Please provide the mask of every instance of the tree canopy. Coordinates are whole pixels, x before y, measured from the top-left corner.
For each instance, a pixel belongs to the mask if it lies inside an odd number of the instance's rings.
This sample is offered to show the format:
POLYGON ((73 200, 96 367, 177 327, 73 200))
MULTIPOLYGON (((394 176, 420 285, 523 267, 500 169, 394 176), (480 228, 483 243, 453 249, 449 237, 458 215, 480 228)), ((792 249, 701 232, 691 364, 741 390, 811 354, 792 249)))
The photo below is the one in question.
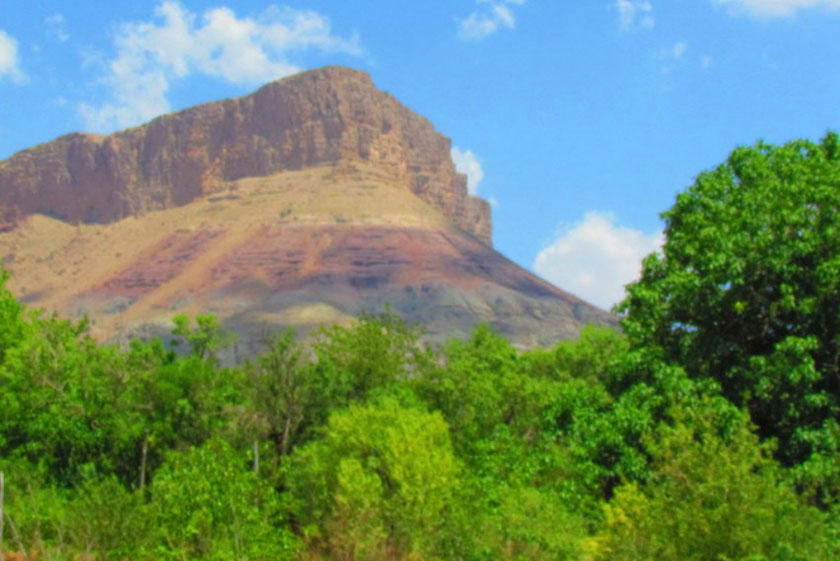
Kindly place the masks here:
POLYGON ((840 391, 840 167, 840 137, 831 132, 819 143, 799 140, 778 146, 763 143, 735 149, 724 164, 701 174, 663 215, 666 222, 663 250, 645 259, 641 279, 628 287, 628 297, 616 308, 623 316, 622 325, 634 347, 654 347, 666 361, 682 366, 691 377, 715 379, 725 396, 738 406, 747 406, 762 436, 779 438, 778 456, 790 465, 821 451, 837 420, 840 391))

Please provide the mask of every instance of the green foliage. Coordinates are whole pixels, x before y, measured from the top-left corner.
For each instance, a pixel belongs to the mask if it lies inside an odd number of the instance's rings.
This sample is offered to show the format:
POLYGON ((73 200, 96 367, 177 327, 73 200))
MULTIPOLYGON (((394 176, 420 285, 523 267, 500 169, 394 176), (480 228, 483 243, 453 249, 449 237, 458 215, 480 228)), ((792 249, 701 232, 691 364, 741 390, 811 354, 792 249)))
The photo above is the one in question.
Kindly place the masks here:
POLYGON ((23 320, 23 307, 5 287, 6 282, 10 279, 10 273, 0 265, 0 365, 4 362, 7 350, 17 345, 19 341, 23 338, 26 328, 26 324, 23 320))
POLYGON ((131 435, 132 449, 125 466, 126 482, 136 482, 141 478, 142 450, 145 444, 148 454, 146 469, 149 474, 162 463, 166 451, 181 446, 197 445, 217 434, 230 432, 232 408, 244 401, 241 372, 218 368, 215 364, 196 355, 180 357, 165 349, 162 343, 158 340, 145 343, 133 342, 125 358, 125 370, 127 374, 122 387, 122 407, 124 414, 119 421, 125 435, 131 435))
POLYGON ((350 327, 334 326, 321 330, 312 346, 316 361, 305 374, 306 378, 308 408, 300 429, 307 438, 312 438, 316 429, 325 423, 332 410, 344 407, 354 402, 364 401, 393 393, 407 395, 405 382, 428 369, 434 360, 434 355, 419 344, 420 330, 407 324, 388 307, 381 315, 364 314, 350 327))
POLYGON ((267 348, 254 362, 248 361, 245 365, 245 392, 247 399, 239 408, 238 420, 246 442, 253 442, 256 457, 252 458, 255 470, 259 471, 261 463, 259 455, 262 441, 267 438, 271 445, 268 451, 268 473, 277 472, 281 458, 289 453, 301 437, 301 427, 305 420, 315 390, 312 386, 312 365, 305 360, 302 349, 295 343, 293 331, 289 330, 267 341, 267 348))
POLYGON ((627 339, 614 329, 589 325, 582 329, 579 339, 562 341, 552 349, 536 349, 522 357, 530 363, 529 369, 532 375, 544 375, 562 381, 567 379, 590 380, 595 383, 603 382, 615 365, 625 356, 629 349, 627 339))
POLYGON ((771 460, 766 446, 760 445, 744 416, 735 426, 721 422, 702 408, 674 413, 682 421, 675 426, 663 426, 651 446, 653 453, 653 475, 646 484, 629 483, 619 488, 614 499, 606 508, 606 527, 600 543, 603 559, 616 560, 652 559, 682 561, 716 559, 739 560, 807 560, 836 559, 840 549, 827 530, 823 514, 812 507, 804 506, 792 490, 780 481, 778 469, 771 460), (722 425, 729 428, 728 434, 721 434, 722 425))
POLYGON ((369 405, 355 405, 331 415, 323 437, 296 451, 287 470, 287 482, 296 518, 308 534, 321 538, 325 551, 340 558, 352 558, 354 550, 362 558, 384 558, 389 551, 424 555, 434 549, 437 534, 442 530, 442 517, 451 498, 458 474, 457 462, 453 454, 447 425, 439 414, 402 406, 395 398, 385 397, 369 405))
POLYGON ((559 496, 530 487, 508 488, 498 509, 477 524, 477 540, 482 544, 489 559, 499 559, 541 561, 580 560, 584 548, 585 532, 582 522, 568 512, 559 496))
POLYGON ((190 319, 186 315, 180 314, 173 318, 174 327, 171 334, 175 337, 173 344, 178 345, 184 342, 189 348, 189 352, 203 360, 216 359, 216 353, 232 344, 235 339, 234 335, 223 330, 218 319, 212 315, 198 315, 195 319, 195 327, 192 327, 190 319))
POLYGON ((419 345, 420 332, 418 328, 410 326, 388 308, 380 315, 363 314, 353 326, 348 328, 337 326, 322 330, 319 339, 313 346, 320 368, 319 372, 323 381, 330 386, 324 396, 334 401, 334 405, 342 405, 365 396, 372 390, 389 386, 404 378, 411 372, 423 366, 429 360, 419 345))
POLYGON ((736 404, 748 407, 763 436, 779 438, 778 456, 789 464, 806 460, 818 447, 827 420, 837 418, 840 393, 840 221, 840 138, 831 132, 818 144, 802 140, 779 146, 763 144, 735 149, 724 165, 699 175, 696 181, 663 216, 667 223, 663 254, 653 254, 644 261, 642 279, 628 288, 628 296, 618 309, 625 315, 622 324, 634 347, 657 347, 667 361, 680 365, 693 377, 710 377, 719 383, 724 395, 736 404))
POLYGON ((430 368, 415 380, 415 386, 420 396, 434 409, 440 410, 452 428, 453 439, 458 450, 466 453, 478 440, 490 436, 500 423, 512 426, 518 433, 524 433, 533 427, 538 411, 545 403, 546 389, 550 381, 530 376, 526 373, 526 364, 508 341, 490 331, 487 326, 479 326, 469 341, 451 341, 443 352, 447 362, 436 368, 430 368))
POLYGON ((34 466, 20 461, 0 466, 6 475, 6 551, 23 549, 35 558, 39 554, 55 559, 71 559, 74 552, 85 552, 94 558, 119 560, 137 554, 147 543, 150 530, 148 509, 139 494, 129 492, 113 477, 99 478, 89 470, 81 483, 72 492, 55 486, 34 466), (9 534, 13 524, 19 538, 9 534))
POLYGON ((4 438, 0 439, 3 455, 20 456, 42 464, 60 481, 69 482, 77 478, 81 467, 91 462, 107 471, 114 468, 113 460, 119 455, 120 439, 111 422, 118 414, 108 374, 114 358, 112 350, 99 346, 87 336, 85 322, 77 324, 55 318, 32 315, 26 334, 14 347, 7 349, 5 364, 0 372, 3 389, 0 399, 0 407, 4 413, 0 421, 4 438))
POLYGON ((87 551, 99 559, 120 560, 131 557, 146 548, 152 530, 151 513, 140 493, 127 491, 113 475, 102 479, 91 477, 78 486, 67 505, 65 523, 62 534, 69 540, 66 549, 78 551, 87 551))
POLYGON ((47 477, 39 467, 21 459, 0 458, 0 469, 4 474, 5 483, 4 502, 4 551, 21 550, 43 550, 62 549, 65 542, 64 524, 67 518, 67 494, 47 481, 47 477), (18 535, 18 540, 10 533, 13 524, 18 535))
POLYGON ((438 537, 437 557, 443 559, 461 559, 473 561, 510 560, 575 560, 585 558, 589 540, 585 521, 574 513, 558 494, 549 489, 523 485, 510 485, 481 478, 473 478, 464 473, 446 514, 446 522, 438 537))
POLYGON ((171 454, 156 475, 151 489, 152 499, 151 506, 156 515, 156 529, 160 537, 155 553, 156 558, 185 559, 292 559, 296 546, 295 539, 288 531, 280 528, 279 505, 278 500, 271 487, 246 468, 244 456, 238 454, 223 441, 211 440, 201 446, 185 452, 171 454))

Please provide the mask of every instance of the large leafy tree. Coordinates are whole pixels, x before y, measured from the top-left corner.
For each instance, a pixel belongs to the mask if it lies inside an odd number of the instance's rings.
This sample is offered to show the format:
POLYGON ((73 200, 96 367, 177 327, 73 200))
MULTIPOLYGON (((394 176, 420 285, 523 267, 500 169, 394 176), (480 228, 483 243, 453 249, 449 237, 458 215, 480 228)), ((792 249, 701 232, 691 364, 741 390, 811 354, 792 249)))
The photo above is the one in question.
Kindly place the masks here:
POLYGON ((617 309, 624 315, 623 326, 633 346, 653 349, 671 363, 681 365, 692 377, 716 379, 726 397, 740 406, 748 407, 762 435, 780 439, 779 457, 790 464, 800 462, 826 446, 833 447, 830 436, 837 421, 840 392, 840 164, 840 137, 831 132, 820 143, 798 140, 778 147, 763 143, 734 150, 725 163, 698 176, 693 186, 679 196, 674 206, 662 215, 666 221, 666 240, 662 251, 645 259, 641 279, 628 287, 628 296, 617 309))

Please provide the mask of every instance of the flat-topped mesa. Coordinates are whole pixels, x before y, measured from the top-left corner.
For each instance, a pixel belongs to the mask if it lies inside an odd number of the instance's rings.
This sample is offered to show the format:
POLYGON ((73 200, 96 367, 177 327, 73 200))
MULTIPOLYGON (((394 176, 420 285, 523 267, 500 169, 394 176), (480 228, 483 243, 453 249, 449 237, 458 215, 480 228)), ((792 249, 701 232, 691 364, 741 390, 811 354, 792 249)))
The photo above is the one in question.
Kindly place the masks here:
POLYGON ((367 72, 341 67, 327 67, 301 73, 267 85, 251 95, 204 104, 157 118, 144 125, 105 136, 76 133, 17 153, 0 165, 0 221, 9 222, 33 213, 42 213, 73 223, 106 223, 147 211, 183 205, 202 195, 222 189, 231 181, 320 165, 359 161, 372 162, 392 174, 396 183, 404 185, 451 220, 458 227, 492 246, 489 204, 467 193, 466 176, 456 172, 450 153, 450 140, 436 131, 430 122, 407 108, 390 95, 376 88, 367 72))

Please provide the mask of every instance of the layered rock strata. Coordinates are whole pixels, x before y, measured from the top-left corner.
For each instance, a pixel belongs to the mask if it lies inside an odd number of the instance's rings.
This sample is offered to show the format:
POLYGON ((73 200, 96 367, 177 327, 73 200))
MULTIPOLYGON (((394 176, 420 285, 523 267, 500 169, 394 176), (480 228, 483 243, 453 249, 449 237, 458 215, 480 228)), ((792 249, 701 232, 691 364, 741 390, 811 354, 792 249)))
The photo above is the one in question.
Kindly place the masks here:
POLYGON ((371 163, 388 172, 395 184, 404 186, 437 209, 461 229, 491 246, 492 228, 488 203, 467 193, 465 176, 456 172, 450 153, 450 140, 437 132, 431 123, 375 87, 368 73, 343 67, 328 67, 306 72, 267 85, 251 95, 209 103, 158 118, 145 125, 106 136, 77 133, 20 152, 0 164, 0 218, 7 226, 30 214, 41 213, 73 224, 108 223, 150 211, 180 206, 208 194, 223 190, 239 178, 264 176, 321 165, 360 161, 371 163))
POLYGON ((250 96, 210 103, 158 118, 145 125, 106 136, 73 134, 21 152, 0 163, 0 261, 14 273, 8 287, 27 304, 73 317, 90 316, 94 336, 113 341, 136 336, 168 336, 174 314, 213 314, 240 338, 232 360, 257 352, 266 334, 291 326, 304 336, 324 325, 348 323, 362 312, 378 312, 388 305, 410 323, 420 323, 434 341, 468 336, 479 323, 485 322, 524 348, 575 336, 586 323, 614 325, 617 318, 542 280, 492 249, 490 212, 487 203, 468 194, 465 176, 456 172, 450 153, 450 142, 429 123, 374 86, 366 72, 328 66, 267 85, 250 96))

